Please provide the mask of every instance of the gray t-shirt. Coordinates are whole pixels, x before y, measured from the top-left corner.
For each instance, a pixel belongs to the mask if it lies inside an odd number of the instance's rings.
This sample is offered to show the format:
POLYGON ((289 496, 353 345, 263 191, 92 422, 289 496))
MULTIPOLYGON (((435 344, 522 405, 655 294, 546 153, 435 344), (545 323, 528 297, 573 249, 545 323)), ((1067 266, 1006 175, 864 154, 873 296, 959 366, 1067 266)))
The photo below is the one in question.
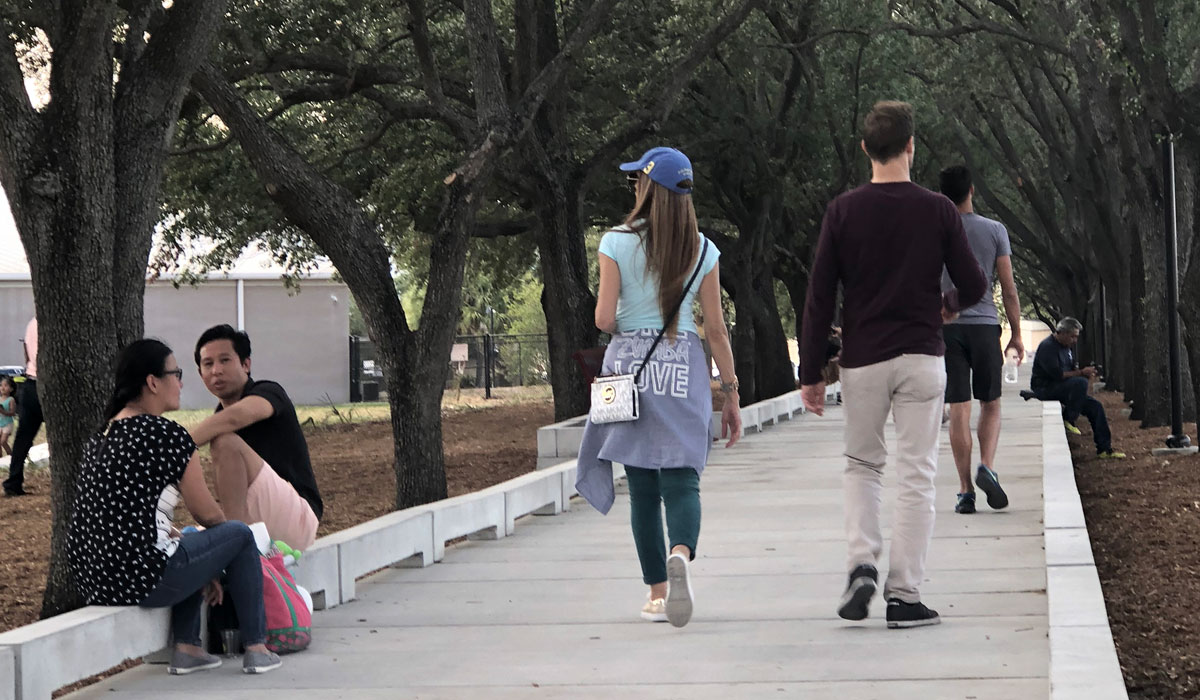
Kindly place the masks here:
MULTIPOLYGON (((962 221, 970 247, 987 281, 985 297, 974 305, 962 311, 958 318, 951 323, 969 325, 999 325, 998 313, 992 295, 994 284, 997 257, 1012 255, 1007 229, 1000 222, 986 218, 974 213, 962 214, 962 221)), ((942 292, 948 291, 954 288, 947 272, 943 269, 942 292)))

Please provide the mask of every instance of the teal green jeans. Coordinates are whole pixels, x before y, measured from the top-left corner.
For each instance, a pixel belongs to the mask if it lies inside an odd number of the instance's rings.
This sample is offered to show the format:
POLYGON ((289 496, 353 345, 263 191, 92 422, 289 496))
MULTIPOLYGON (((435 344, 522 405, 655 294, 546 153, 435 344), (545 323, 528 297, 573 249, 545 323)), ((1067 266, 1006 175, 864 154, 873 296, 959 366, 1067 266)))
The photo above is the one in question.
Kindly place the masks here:
POLYGON ((662 514, 665 505, 668 536, 671 549, 680 544, 688 547, 694 560, 700 530, 701 514, 699 475, 694 468, 647 469, 625 466, 630 497, 632 530, 643 574, 644 583, 651 585, 667 581, 666 561, 668 550, 664 542, 662 514))

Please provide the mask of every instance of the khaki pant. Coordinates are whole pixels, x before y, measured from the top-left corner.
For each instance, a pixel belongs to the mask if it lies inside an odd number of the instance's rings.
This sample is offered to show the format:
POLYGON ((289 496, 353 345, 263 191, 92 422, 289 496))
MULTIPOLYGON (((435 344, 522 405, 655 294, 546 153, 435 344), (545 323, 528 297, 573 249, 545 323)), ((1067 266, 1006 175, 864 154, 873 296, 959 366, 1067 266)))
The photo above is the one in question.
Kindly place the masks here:
POLYGON ((881 516, 882 474, 887 458, 884 428, 889 412, 893 414, 897 440, 896 468, 899 478, 899 492, 895 506, 889 567, 883 596, 911 603, 920 601, 919 589, 934 525, 935 481, 946 376, 943 358, 926 355, 906 355, 861 368, 842 368, 842 378, 847 466, 844 479, 846 524, 849 546, 849 570, 861 564, 876 565, 882 550, 881 516))

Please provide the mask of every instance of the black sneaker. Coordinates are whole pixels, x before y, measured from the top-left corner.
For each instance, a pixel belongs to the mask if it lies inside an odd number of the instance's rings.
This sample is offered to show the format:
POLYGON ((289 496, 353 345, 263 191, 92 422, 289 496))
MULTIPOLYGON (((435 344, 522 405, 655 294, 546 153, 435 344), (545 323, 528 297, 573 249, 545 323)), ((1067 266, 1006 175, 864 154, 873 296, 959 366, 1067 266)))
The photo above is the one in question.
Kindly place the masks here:
POLYGON ((908 603, 895 598, 887 600, 886 620, 888 629, 901 629, 940 624, 940 618, 937 612, 927 607, 922 603, 908 603))
POLYGON ((980 463, 977 468, 975 483, 977 487, 985 493, 989 507, 998 510, 1007 507, 1009 502, 1006 494, 1000 485, 996 473, 985 465, 980 463))
POLYGON ((5 496, 10 497, 18 497, 23 496, 30 495, 30 492, 21 487, 14 488, 4 488, 4 492, 5 496))
POLYGON ((876 591, 878 574, 875 567, 867 564, 863 564, 856 567, 850 574, 847 588, 841 599, 838 610, 838 614, 841 618, 854 621, 864 620, 868 615, 869 603, 876 591))
POLYGON ((973 491, 966 493, 961 493, 957 494, 957 502, 955 508, 955 512, 961 514, 972 514, 976 512, 976 495, 973 491))

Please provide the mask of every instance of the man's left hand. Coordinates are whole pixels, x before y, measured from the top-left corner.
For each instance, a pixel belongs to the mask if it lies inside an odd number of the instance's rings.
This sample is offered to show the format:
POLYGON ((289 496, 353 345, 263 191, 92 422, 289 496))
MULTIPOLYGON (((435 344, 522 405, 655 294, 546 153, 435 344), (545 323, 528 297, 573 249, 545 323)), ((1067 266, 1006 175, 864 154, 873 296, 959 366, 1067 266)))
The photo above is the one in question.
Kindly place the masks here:
POLYGON ((801 389, 802 396, 802 400, 806 410, 819 416, 823 416, 824 412, 825 392, 826 386, 823 381, 810 385, 803 385, 801 389))

